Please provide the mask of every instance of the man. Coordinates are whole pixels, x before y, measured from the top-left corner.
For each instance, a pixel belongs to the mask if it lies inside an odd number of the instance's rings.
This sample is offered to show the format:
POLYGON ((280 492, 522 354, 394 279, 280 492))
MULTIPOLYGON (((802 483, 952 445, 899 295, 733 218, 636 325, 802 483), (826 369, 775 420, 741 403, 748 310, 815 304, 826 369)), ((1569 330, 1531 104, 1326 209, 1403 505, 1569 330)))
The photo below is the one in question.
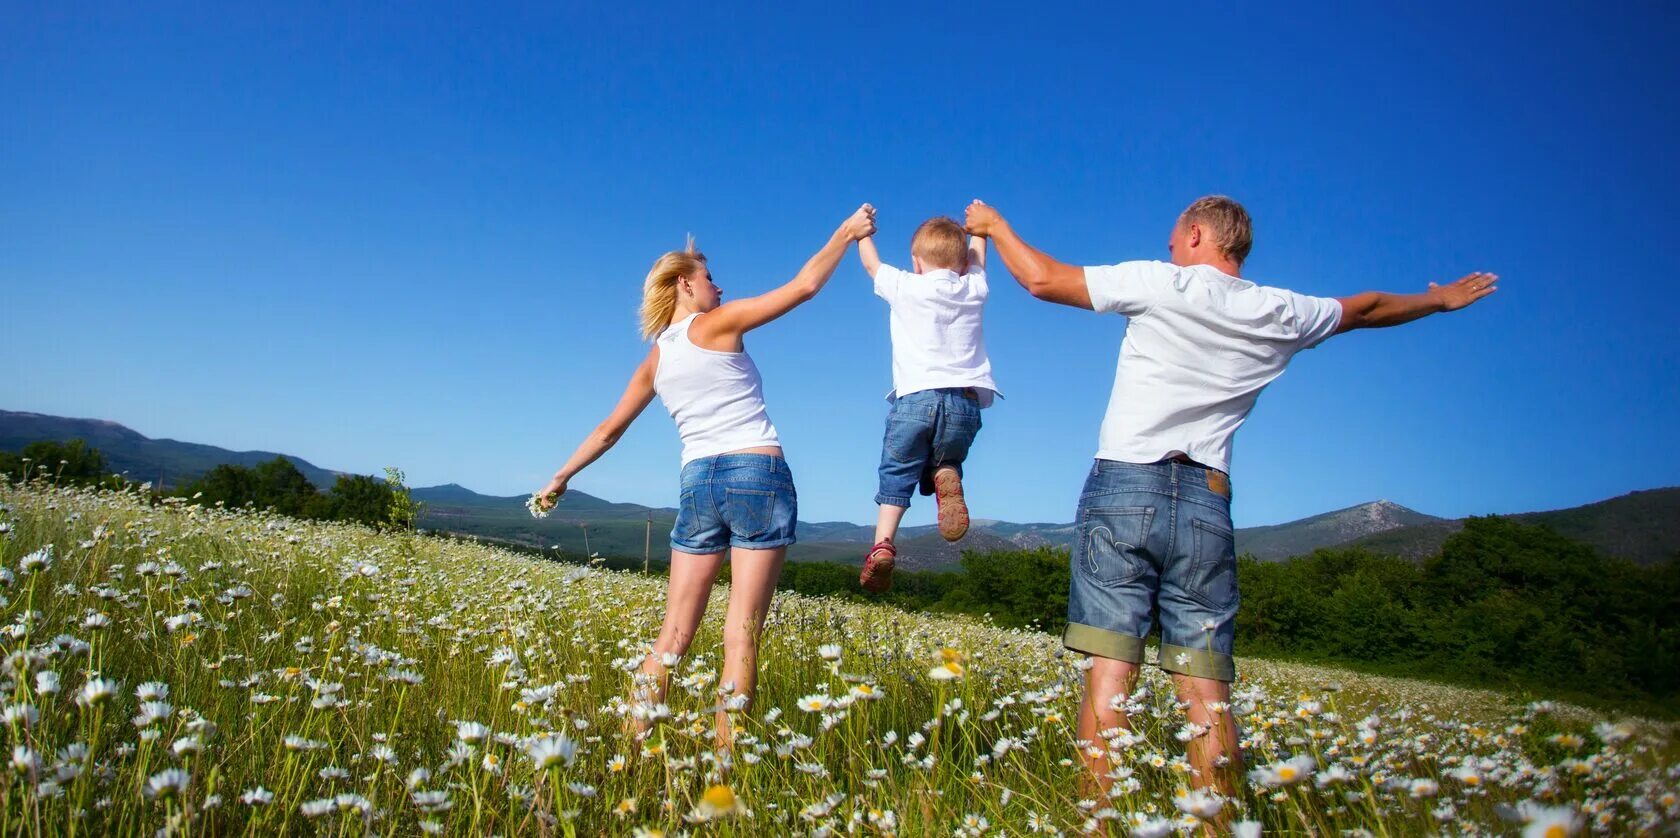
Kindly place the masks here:
POLYGON ((1092 658, 1078 724, 1083 757, 1101 792, 1113 783, 1104 738, 1131 726, 1123 709, 1143 660, 1144 642, 1158 609, 1162 635, 1160 666, 1171 673, 1191 723, 1204 730, 1188 744, 1194 785, 1233 794, 1241 771, 1236 722, 1226 707, 1234 674, 1231 652, 1238 598, 1228 475, 1233 437, 1264 388, 1281 374, 1295 353, 1348 330, 1399 325, 1438 312, 1459 310, 1494 292, 1497 276, 1480 272, 1412 296, 1370 292, 1342 298, 1311 297, 1241 279, 1241 267, 1252 246, 1252 222, 1240 204, 1221 195, 1196 200, 1180 215, 1169 238, 1170 263, 1143 260, 1083 269, 1060 262, 1026 244, 996 210, 977 200, 967 209, 968 232, 990 238, 1011 274, 1037 299, 1129 318, 1094 464, 1079 503, 1065 646, 1092 658))

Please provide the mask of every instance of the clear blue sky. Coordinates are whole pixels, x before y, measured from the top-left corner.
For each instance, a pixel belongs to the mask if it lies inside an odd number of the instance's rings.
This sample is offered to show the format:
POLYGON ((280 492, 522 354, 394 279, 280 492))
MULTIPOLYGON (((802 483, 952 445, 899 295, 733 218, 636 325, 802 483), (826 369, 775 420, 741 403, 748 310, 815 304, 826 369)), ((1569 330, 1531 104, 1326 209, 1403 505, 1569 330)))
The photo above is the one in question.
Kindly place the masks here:
MULTIPOLYGON (((1162 257, 1175 213, 1206 192, 1236 195, 1257 219, 1250 278, 1315 294, 1416 289, 1478 269, 1502 274, 1502 291, 1481 307, 1390 332, 1344 335, 1305 355, 1267 392, 1236 442, 1234 476, 1238 525, 1273 523, 1382 497, 1443 516, 1559 507, 1680 481, 1673 261, 1679 218, 1676 16, 1660 4, 1407 4, 1382 17, 1339 5, 1082 9, 942 4, 936 16, 908 20, 899 5, 729 11, 713 5, 446 9, 432 4, 82 5, 2 3, 0 63, 0 407, 120 421, 148 435, 297 454, 325 467, 366 472, 398 463, 418 486, 451 481, 498 495, 534 490, 613 404, 644 349, 634 329, 640 281, 654 258, 695 232, 728 296, 754 294, 788 278, 858 202, 878 205, 883 255, 903 263, 914 225, 980 197, 999 207, 1031 242, 1073 263, 1162 257)), ((976 517, 1068 521, 1094 446, 1125 321, 1035 302, 997 271, 986 331, 1004 401, 988 413, 969 469, 976 517)), ((821 297, 749 339, 810 520, 869 520, 890 369, 886 312, 851 255, 821 297)), ((657 400, 617 448, 573 484, 613 500, 674 505, 680 452, 675 430, 657 400)))

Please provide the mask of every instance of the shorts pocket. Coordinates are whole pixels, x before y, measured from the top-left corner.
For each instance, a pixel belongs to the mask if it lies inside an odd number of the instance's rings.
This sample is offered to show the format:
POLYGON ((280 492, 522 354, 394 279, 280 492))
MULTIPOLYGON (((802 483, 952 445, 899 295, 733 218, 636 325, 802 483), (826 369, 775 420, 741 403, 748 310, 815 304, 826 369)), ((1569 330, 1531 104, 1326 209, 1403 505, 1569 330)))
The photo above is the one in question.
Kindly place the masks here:
POLYGON ((733 535, 745 539, 751 539, 764 534, 771 528, 775 502, 775 491, 735 488, 726 488, 725 493, 725 508, 726 522, 733 535))
POLYGON ((1193 560, 1191 577, 1185 586, 1187 593, 1202 604, 1217 610, 1233 609, 1238 598, 1233 531, 1198 519, 1192 521, 1193 543, 1193 560))
POLYGON ((699 526, 698 506, 695 489, 681 490, 677 517, 673 524, 672 537, 683 540, 691 540, 697 533, 699 526))
POLYGON ((893 461, 910 465, 919 465, 927 460, 931 452, 930 445, 934 427, 933 417, 914 413, 895 413, 888 420, 882 448, 893 461))
POLYGON ((1088 577, 1101 584, 1116 585, 1131 581, 1143 575, 1149 569, 1145 546, 1152 522, 1155 507, 1107 507, 1087 509, 1081 529, 1082 568, 1088 577))

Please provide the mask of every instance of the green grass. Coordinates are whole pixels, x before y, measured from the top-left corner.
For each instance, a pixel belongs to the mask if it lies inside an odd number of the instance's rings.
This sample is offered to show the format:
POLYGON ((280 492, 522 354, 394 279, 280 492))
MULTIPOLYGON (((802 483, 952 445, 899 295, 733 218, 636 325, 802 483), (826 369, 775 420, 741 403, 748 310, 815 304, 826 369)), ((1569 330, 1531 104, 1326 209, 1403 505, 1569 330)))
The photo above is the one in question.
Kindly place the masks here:
MULTIPOLYGON (((468 543, 167 504, 152 507, 135 496, 41 487, 0 487, 0 562, 12 575, 4 607, 5 692, 13 761, 0 783, 0 833, 29 835, 186 833, 485 834, 790 834, 828 829, 873 834, 1021 833, 1167 826, 1184 779, 1179 716, 1158 671, 1150 669, 1137 726, 1146 738, 1117 755, 1132 773, 1113 800, 1082 801, 1073 730, 1081 664, 1045 635, 825 599, 779 594, 763 640, 763 681, 733 755, 712 752, 709 712, 716 699, 722 587, 690 655, 678 665, 668 718, 641 744, 621 734, 630 676, 658 629, 663 599, 661 579, 544 562, 468 543), (966 676, 946 683, 928 677, 945 649, 961 656, 966 676), (149 681, 168 686, 167 705, 145 717, 135 690, 149 681), (539 768, 529 749, 565 738, 572 756, 539 768), (85 704, 75 700, 96 675, 121 685, 111 697, 85 704), (727 788, 741 809, 722 815, 701 801, 724 802, 727 788), (461 722, 485 726, 490 738, 463 741, 461 722), (811 695, 830 699, 819 713, 797 709, 811 695), (824 660, 821 645, 837 644, 839 660, 824 660), (27 559, 52 546, 50 564, 27 559)), ((1244 659, 1236 702, 1251 765, 1304 756, 1319 779, 1346 771, 1345 783, 1246 788, 1230 806, 1268 831, 1409 834, 1471 827, 1506 831, 1497 807, 1530 800, 1563 807, 1614 832, 1672 828, 1677 814, 1670 728, 1632 719, 1618 726, 1577 707, 1518 707, 1497 694, 1295 664, 1244 659)))

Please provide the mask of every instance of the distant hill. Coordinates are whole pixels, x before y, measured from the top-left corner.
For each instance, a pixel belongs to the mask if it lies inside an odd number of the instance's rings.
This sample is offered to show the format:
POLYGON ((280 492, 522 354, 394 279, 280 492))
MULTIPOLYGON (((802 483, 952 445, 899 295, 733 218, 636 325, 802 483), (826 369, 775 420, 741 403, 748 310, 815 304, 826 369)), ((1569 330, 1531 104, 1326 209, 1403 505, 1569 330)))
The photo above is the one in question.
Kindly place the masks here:
MULTIPOLYGON (((1605 555, 1623 558, 1642 564, 1652 564, 1675 559, 1680 553, 1680 486, 1641 491, 1573 508, 1502 516, 1526 523, 1543 525, 1570 539, 1589 545, 1605 555)), ((1412 558, 1422 558, 1438 552, 1448 536, 1462 528, 1463 520, 1436 520, 1389 530, 1353 540, 1349 545, 1412 558)))
MULTIPOLYGON (((668 555, 667 539, 678 510, 609 501, 573 490, 549 519, 533 519, 524 508, 525 496, 485 496, 454 483, 412 490, 426 506, 419 525, 426 528, 564 550, 571 554, 640 555, 648 542, 654 555, 668 555)), ((0 410, 0 450, 15 451, 34 441, 82 438, 102 451, 113 471, 136 479, 180 486, 222 463, 250 466, 284 455, 318 487, 329 488, 340 474, 293 456, 263 451, 238 452, 207 445, 149 438, 114 422, 0 410)), ((1463 522, 1426 515, 1388 501, 1376 501, 1279 525, 1239 528, 1235 535, 1237 551, 1265 560, 1281 560, 1321 548, 1348 545, 1414 558, 1432 555, 1463 522)), ((1512 515, 1518 520, 1546 525, 1605 554, 1648 564, 1680 556, 1680 487, 1648 490, 1574 508, 1512 515)), ((1079 533, 1076 524, 1028 523, 975 519, 966 538, 954 545, 943 541, 932 526, 907 527, 899 535, 901 566, 909 569, 954 569, 964 549, 991 550, 1052 546, 1071 548, 1079 533)), ((847 522, 799 522, 800 542, 789 551, 790 560, 859 562, 873 540, 873 527, 847 522)))
POLYGON ((1406 527, 1444 523, 1444 519, 1420 513, 1386 500, 1381 500, 1278 525, 1241 528, 1234 533, 1237 553, 1251 555, 1262 560, 1279 560, 1310 553, 1315 550, 1406 527))
POLYGON ((66 418, 33 413, 0 410, 0 450, 19 451, 28 444, 39 441, 65 441, 79 437, 102 452, 110 469, 133 480, 171 486, 186 484, 221 464, 252 466, 283 456, 294 464, 319 489, 331 488, 340 473, 323 469, 297 457, 264 451, 233 451, 213 446, 166 439, 151 439, 115 422, 99 420, 66 418))
POLYGON ((656 556, 668 556, 668 534, 678 511, 670 508, 651 508, 629 503, 614 503, 573 489, 547 519, 532 518, 525 506, 527 495, 495 496, 479 494, 457 484, 412 489, 411 496, 425 504, 418 525, 424 528, 509 541, 559 550, 575 555, 641 555, 649 538, 649 520, 651 516, 651 552, 656 556))

